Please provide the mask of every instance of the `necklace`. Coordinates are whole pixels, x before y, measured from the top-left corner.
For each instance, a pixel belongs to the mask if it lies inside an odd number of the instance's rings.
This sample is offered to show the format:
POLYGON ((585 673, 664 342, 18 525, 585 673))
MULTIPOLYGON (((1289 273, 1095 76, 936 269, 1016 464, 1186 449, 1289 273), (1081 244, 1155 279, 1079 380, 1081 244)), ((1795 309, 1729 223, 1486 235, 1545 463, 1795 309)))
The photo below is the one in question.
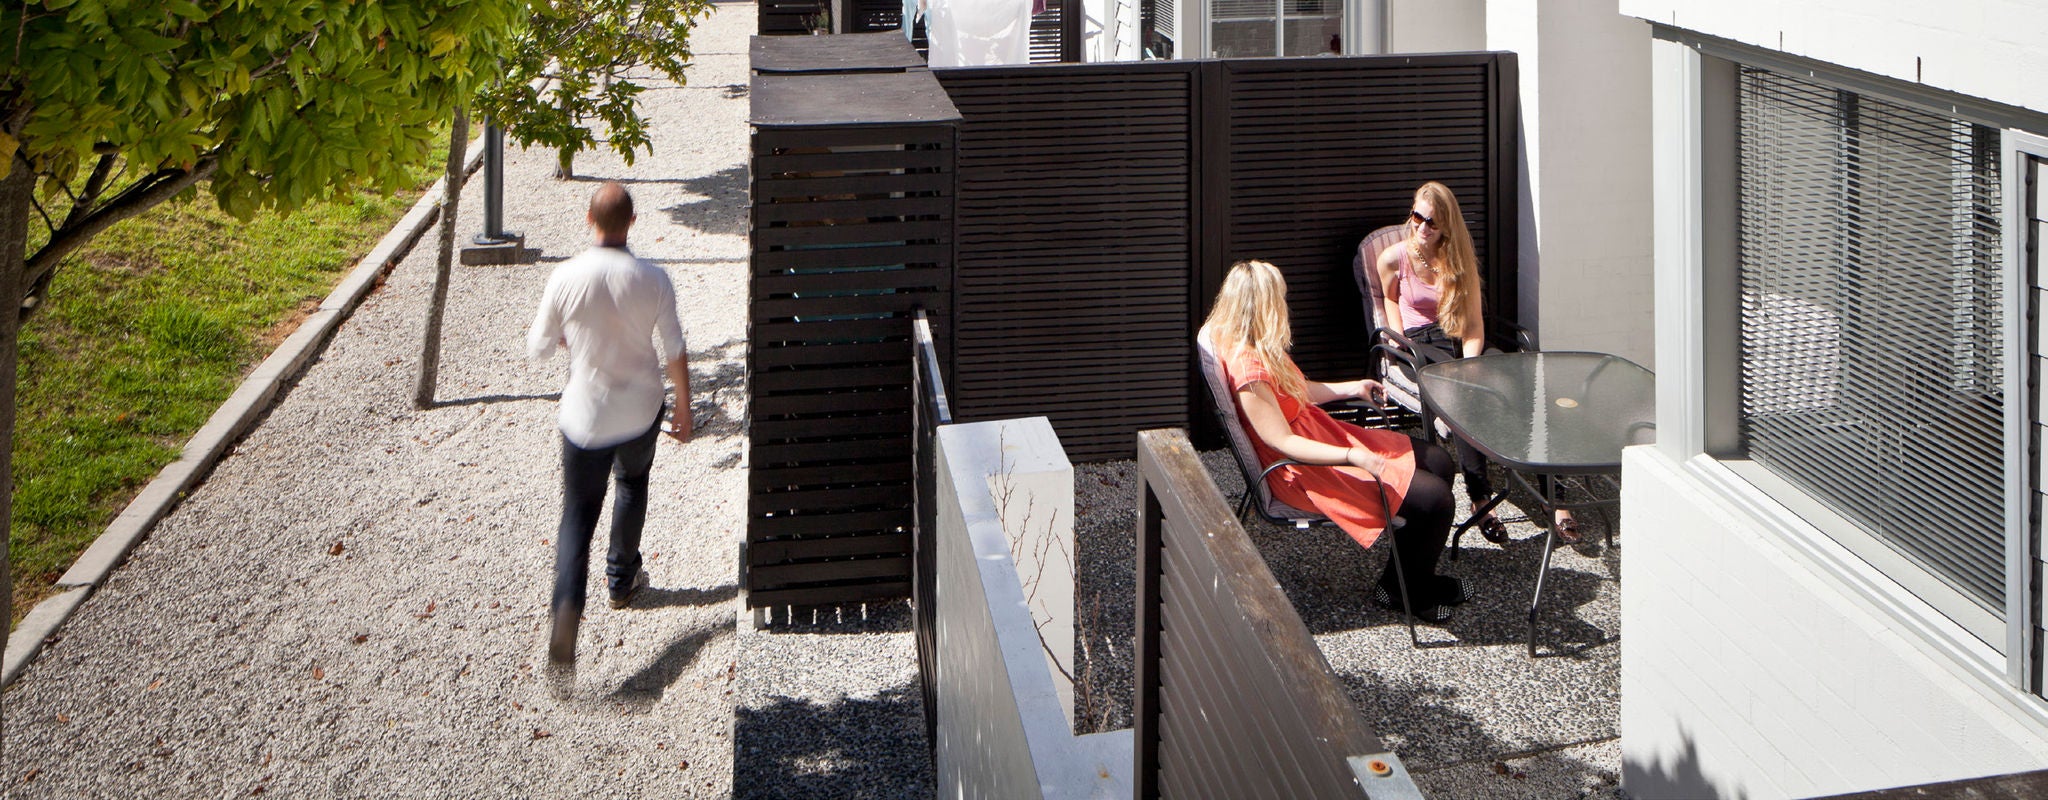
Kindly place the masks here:
POLYGON ((1425 282, 1434 284, 1439 276, 1439 271, 1421 253, 1419 246, 1411 240, 1409 247, 1411 258, 1415 265, 1418 277, 1423 277, 1425 282))

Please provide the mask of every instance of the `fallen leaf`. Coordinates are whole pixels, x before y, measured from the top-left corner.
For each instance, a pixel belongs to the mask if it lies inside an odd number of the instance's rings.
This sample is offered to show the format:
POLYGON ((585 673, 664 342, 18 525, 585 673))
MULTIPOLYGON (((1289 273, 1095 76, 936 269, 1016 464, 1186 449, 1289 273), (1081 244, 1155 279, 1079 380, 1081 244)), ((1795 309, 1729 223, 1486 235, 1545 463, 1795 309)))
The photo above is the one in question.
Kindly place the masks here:
POLYGON ((369 638, 367 634, 360 634, 352 638, 353 643, 359 645, 364 644, 369 638))
POLYGON ((61 723, 69 723, 71 718, 66 714, 60 713, 56 715, 57 721, 61 723))
POLYGON ((437 601, 430 601, 426 608, 426 613, 432 613, 436 610, 437 606, 437 601))
POLYGON ((537 740, 550 737, 551 734, 541 729, 537 728, 532 731, 532 739, 537 740))
POLYGON ((679 763, 679 769, 686 770, 689 768, 689 762, 686 760, 679 763))
POLYGON ((264 794, 265 790, 265 786, 258 784, 251 792, 251 796, 256 796, 264 794))
POLYGON ((1504 762, 1495 761, 1491 766, 1492 770, 1499 775, 1506 775, 1509 773, 1509 769, 1504 762))
POLYGON ((1517 780, 1525 780, 1527 777, 1526 773, 1519 771, 1513 772, 1513 778, 1517 780))
POLYGON ((659 742, 655 745, 658 750, 665 750, 666 746, 665 742, 659 742))
POLYGON ((23 776, 23 782, 33 781, 40 773, 40 768, 32 768, 23 776))
POLYGON ((161 687, 163 683, 163 679, 157 679, 150 684, 146 689, 152 691, 161 687))
POLYGON ((312 675, 315 680, 324 680, 325 674, 324 669, 317 665, 312 668, 312 675))
POLYGON ((344 545, 339 539, 333 543, 328 552, 330 556, 338 556, 342 554, 344 550, 344 545))
POLYGON ((489 603, 489 608, 495 609, 500 607, 500 601, 494 600, 489 603))

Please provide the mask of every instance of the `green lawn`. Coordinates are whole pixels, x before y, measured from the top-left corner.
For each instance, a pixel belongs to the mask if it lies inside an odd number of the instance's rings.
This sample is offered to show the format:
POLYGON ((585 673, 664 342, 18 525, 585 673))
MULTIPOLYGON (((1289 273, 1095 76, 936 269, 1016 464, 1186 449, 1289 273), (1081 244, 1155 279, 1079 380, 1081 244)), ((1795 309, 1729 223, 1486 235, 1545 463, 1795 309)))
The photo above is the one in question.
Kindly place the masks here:
MULTIPOLYGON (((262 215, 245 224, 217 210, 203 191, 198 201, 163 206, 113 227, 61 266, 44 305, 22 329, 11 536, 15 620, 49 594, 56 579, 160 468, 176 459, 185 441, 203 424, 252 367, 263 359, 417 200, 416 192, 387 197, 366 193, 306 207, 288 216, 262 215)), ((433 173, 420 171, 422 186, 433 173)))

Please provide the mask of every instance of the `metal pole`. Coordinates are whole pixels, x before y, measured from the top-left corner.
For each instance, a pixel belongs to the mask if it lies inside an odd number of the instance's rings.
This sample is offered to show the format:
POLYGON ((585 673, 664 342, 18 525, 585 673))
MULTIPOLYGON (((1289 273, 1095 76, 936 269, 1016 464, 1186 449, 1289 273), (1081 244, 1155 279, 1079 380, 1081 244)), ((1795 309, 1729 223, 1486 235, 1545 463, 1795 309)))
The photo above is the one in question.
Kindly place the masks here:
POLYGON ((503 229, 503 130, 493 121, 488 121, 484 135, 485 163, 484 231, 474 239, 475 243, 482 245, 498 244, 514 237, 508 237, 503 229))

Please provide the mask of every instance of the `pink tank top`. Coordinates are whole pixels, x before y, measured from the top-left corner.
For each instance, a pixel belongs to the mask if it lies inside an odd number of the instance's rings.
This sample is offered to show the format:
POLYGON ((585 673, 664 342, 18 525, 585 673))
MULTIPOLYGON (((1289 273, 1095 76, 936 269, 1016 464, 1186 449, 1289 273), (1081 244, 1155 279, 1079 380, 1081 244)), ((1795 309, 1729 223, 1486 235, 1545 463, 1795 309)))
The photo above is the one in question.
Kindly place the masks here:
POLYGON ((1401 316, 1401 328, 1404 332, 1421 326, 1438 322, 1439 290, 1433 284, 1423 281, 1415 272, 1411 261, 1412 255, 1404 242, 1399 252, 1399 288, 1398 309, 1401 316))

